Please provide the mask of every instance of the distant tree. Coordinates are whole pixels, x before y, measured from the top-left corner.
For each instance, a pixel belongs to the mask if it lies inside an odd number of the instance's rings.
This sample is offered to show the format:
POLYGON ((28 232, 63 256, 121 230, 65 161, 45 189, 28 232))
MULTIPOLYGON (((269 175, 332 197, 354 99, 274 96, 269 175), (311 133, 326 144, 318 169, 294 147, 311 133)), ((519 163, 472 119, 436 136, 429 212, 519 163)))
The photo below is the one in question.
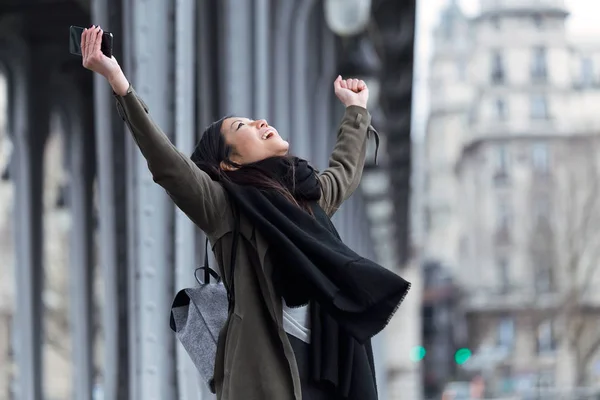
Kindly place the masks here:
POLYGON ((600 138, 587 136, 564 141, 565 145, 556 147, 553 163, 547 172, 537 170, 531 190, 533 200, 530 242, 531 258, 533 265, 535 287, 540 302, 544 295, 549 302, 541 304, 538 323, 543 330, 538 330, 538 348, 550 346, 567 346, 574 362, 576 384, 580 386, 586 383, 590 363, 600 348, 600 319, 596 317, 600 311, 600 279, 600 138))

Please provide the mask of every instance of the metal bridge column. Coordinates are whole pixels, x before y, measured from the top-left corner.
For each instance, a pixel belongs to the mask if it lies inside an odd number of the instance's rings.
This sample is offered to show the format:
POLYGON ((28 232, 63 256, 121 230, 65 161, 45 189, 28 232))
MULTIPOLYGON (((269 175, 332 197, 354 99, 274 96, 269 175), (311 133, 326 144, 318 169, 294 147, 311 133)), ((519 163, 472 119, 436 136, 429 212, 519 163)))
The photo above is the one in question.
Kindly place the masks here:
POLYGON ((93 273, 94 269, 93 254, 93 197, 94 167, 93 163, 95 159, 93 142, 94 138, 87 134, 92 127, 91 117, 87 105, 92 102, 84 102, 81 93, 71 90, 67 99, 63 112, 65 136, 69 141, 68 168, 70 175, 69 205, 72 218, 69 271, 71 305, 70 310, 71 318, 73 374, 73 400, 91 400, 94 384, 93 341, 94 310, 93 305, 93 273))
MULTIPOLYGON (((175 356, 175 338, 169 327, 168 318, 174 291, 173 221, 174 207, 162 188, 155 184, 148 170, 147 164, 140 152, 136 151, 135 175, 137 191, 135 199, 136 225, 137 300, 139 307, 136 316, 139 327, 139 340, 137 344, 138 382, 137 394, 139 399, 156 400, 176 398, 175 356)), ((173 132, 174 122, 174 89, 175 27, 173 3, 162 0, 131 0, 128 5, 127 34, 131 42, 128 49, 131 65, 129 78, 139 94, 148 105, 154 121, 168 134, 173 132)))
POLYGON ((272 117, 275 121, 274 125, 278 130, 284 139, 291 141, 290 106, 291 77, 290 70, 290 48, 289 50, 292 20, 294 9, 294 1, 280 0, 277 5, 276 12, 276 21, 273 58, 277 61, 274 64, 274 74, 273 97, 275 101, 273 106, 274 112, 272 117))
POLYGON ((290 42, 293 53, 291 65, 291 80, 292 82, 290 96, 291 101, 290 108, 291 127, 290 128, 291 136, 290 147, 293 154, 301 158, 308 159, 311 155, 311 142, 318 133, 313 131, 315 125, 309 123, 309 119, 312 117, 309 113, 309 100, 308 89, 309 85, 308 66, 308 59, 311 50, 308 45, 308 38, 309 18, 316 0, 304 0, 298 5, 293 22, 293 41, 290 42))
POLYGON ((220 90, 222 94, 221 99, 221 112, 250 118, 254 118, 253 99, 254 79, 251 66, 256 61, 253 49, 254 30, 256 25, 251 18, 252 13, 251 2, 247 1, 225 0, 222 4, 223 43, 222 48, 223 53, 219 60, 222 64, 220 70, 225 72, 222 76, 220 90))
MULTIPOLYGON (((99 257, 104 283, 103 327, 104 335, 104 351, 103 386, 104 397, 108 399, 123 400, 129 396, 130 374, 128 345, 129 327, 127 323, 128 310, 127 305, 127 244, 124 196, 125 185, 123 173, 123 125, 115 110, 110 87, 102 76, 94 74, 94 126, 97 157, 98 200, 99 214, 99 257)), ((119 36, 119 22, 115 15, 119 14, 118 1, 112 0, 92 0, 91 10, 93 23, 97 24, 119 36)))
POLYGON ((255 86, 253 90, 254 98, 253 97, 255 118, 264 118, 271 119, 269 103, 270 105, 272 99, 270 95, 271 91, 269 75, 270 74, 271 58, 269 51, 271 40, 270 28, 271 22, 270 15, 269 0, 254 0, 254 23, 252 24, 254 31, 255 57, 255 74, 254 78, 255 86))
POLYGON ((16 264, 15 272, 17 287, 16 291, 15 330, 15 359, 19 374, 17 385, 17 398, 31 400, 41 400, 43 393, 42 360, 43 305, 42 301, 43 279, 43 200, 43 149, 49 126, 49 116, 47 98, 47 75, 43 70, 43 64, 37 56, 29 65, 24 59, 19 66, 16 62, 9 67, 12 88, 11 109, 12 128, 14 132, 15 143, 14 152, 15 157, 14 172, 15 180, 14 225, 16 252, 16 264))
POLYGON ((333 110, 331 104, 333 93, 333 80, 335 72, 335 38, 325 23, 321 21, 321 34, 320 38, 321 46, 321 70, 317 83, 313 101, 314 107, 312 111, 317 122, 318 130, 313 140, 312 152, 314 161, 317 168, 323 170, 328 166, 328 161, 331 150, 331 137, 338 133, 331 129, 333 119, 332 114, 333 110))
MULTIPOLYGON (((196 76, 195 65, 197 50, 196 39, 196 0, 177 0, 175 4, 175 94, 175 144, 177 148, 186 154, 191 154, 194 150, 196 126, 195 122, 196 102, 196 76)), ((193 276, 196 263, 196 253, 195 244, 196 230, 194 225, 182 211, 177 209, 175 215, 175 291, 196 285, 193 276)), ((198 400, 202 398, 201 389, 197 370, 181 343, 177 343, 176 350, 178 398, 182 400, 198 400)))

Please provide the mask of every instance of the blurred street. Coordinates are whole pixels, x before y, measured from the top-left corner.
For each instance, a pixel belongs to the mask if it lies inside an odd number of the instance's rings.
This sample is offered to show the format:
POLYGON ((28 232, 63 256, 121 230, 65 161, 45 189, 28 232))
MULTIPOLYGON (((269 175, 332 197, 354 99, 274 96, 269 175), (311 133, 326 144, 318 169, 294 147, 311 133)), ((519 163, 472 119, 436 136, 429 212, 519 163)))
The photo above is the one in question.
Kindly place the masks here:
POLYGON ((423 335, 419 351, 425 399, 501 398, 506 399, 597 399, 600 392, 600 298, 597 290, 600 284, 598 221, 600 216, 598 189, 600 174, 600 118, 596 109, 600 96, 600 39, 587 16, 595 12, 596 4, 564 0, 506 0, 456 1, 442 1, 431 30, 417 35, 428 35, 427 79, 418 90, 427 90, 426 113, 420 106, 413 132, 415 158, 420 160, 413 174, 414 243, 419 249, 424 289, 422 301, 423 335))

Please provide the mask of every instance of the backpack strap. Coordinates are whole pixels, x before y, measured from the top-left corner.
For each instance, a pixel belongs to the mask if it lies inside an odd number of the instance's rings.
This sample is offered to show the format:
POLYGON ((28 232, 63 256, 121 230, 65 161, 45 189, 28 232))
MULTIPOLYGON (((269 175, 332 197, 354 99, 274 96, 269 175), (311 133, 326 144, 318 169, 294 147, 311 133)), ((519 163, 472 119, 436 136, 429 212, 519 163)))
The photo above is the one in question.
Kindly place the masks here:
MULTIPOLYGON (((209 267, 208 259, 209 241, 208 236, 206 236, 205 241, 205 245, 204 264, 203 262, 204 268, 204 283, 208 283, 210 279, 210 273, 211 271, 215 272, 209 267)), ((220 277, 217 279, 220 280, 220 277)))
POLYGON ((221 282, 221 278, 219 274, 209 266, 208 260, 209 244, 208 236, 205 241, 205 249, 204 262, 202 267, 196 268, 194 272, 194 276, 197 282, 201 285, 206 284, 210 282, 210 277, 212 276, 216 283, 221 282), (198 276, 198 272, 204 269, 204 274, 203 281, 200 280, 198 276))
MULTIPOLYGON (((227 295, 229 306, 229 311, 233 310, 235 300, 234 295, 235 291, 234 286, 234 275, 240 231, 240 216, 236 207, 232 207, 232 211, 234 219, 234 224, 230 264, 229 279, 230 285, 227 291, 227 295)), ((209 266, 208 258, 209 248, 209 240, 206 236, 204 261, 203 266, 198 268, 194 272, 195 278, 200 285, 209 283, 211 275, 217 283, 221 281, 221 278, 218 273, 209 266), (204 270, 204 281, 201 282, 197 274, 199 270, 204 270)))

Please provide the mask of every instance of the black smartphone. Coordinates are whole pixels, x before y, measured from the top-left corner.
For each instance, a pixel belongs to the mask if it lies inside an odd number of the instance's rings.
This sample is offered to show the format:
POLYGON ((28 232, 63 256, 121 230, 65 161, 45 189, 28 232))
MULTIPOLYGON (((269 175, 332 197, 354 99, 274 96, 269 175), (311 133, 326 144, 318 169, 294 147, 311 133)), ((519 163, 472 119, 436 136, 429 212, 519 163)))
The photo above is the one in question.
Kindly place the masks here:
MULTIPOLYGON (((81 56, 81 39, 83 32, 85 28, 76 26, 70 26, 69 44, 70 54, 81 56)), ((112 33, 104 31, 101 44, 101 50, 103 54, 110 58, 113 54, 113 37, 112 33)))

